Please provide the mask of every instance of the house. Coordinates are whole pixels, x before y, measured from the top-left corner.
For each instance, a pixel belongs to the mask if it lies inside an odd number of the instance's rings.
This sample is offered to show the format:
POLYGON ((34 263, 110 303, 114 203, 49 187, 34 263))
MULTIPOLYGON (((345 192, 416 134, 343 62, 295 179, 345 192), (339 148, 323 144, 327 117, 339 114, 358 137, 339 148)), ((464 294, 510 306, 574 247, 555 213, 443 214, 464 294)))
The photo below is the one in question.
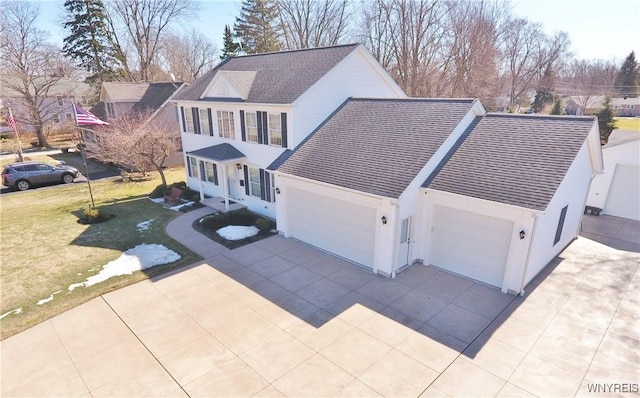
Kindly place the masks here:
POLYGON ((640 132, 614 130, 610 136, 607 144, 601 148, 604 161, 604 173, 595 177, 592 182, 587 201, 587 205, 595 208, 602 209, 604 214, 632 219, 640 221, 640 132))
POLYGON ((625 97, 620 98, 613 98, 611 103, 618 117, 640 117, 640 97, 625 97))
POLYGON ((430 264, 498 287, 504 292, 519 293, 559 253, 577 236, 591 177, 602 170, 598 125, 594 117, 556 117, 501 114, 486 114, 481 104, 474 100, 386 99, 349 99, 276 168, 275 179, 277 228, 280 232, 347 259, 380 274, 391 276, 414 263, 430 264))
POLYGON ((241 56, 229 58, 178 93, 171 99, 178 105, 181 122, 181 130, 189 187, 201 193, 202 203, 223 202, 228 210, 231 201, 238 203, 258 213, 276 218, 276 194, 270 164, 277 163, 299 144, 349 96, 364 96, 406 98, 405 94, 361 44, 337 46, 241 56))

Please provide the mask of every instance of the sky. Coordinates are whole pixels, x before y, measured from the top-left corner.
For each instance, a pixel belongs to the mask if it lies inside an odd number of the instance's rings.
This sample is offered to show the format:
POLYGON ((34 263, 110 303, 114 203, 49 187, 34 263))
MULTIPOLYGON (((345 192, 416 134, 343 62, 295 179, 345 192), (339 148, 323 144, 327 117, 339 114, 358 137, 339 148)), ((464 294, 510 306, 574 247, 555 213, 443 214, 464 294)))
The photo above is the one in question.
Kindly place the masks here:
MULTIPOLYGON (((562 30, 567 32, 572 43, 571 50, 577 59, 596 59, 615 60, 620 63, 632 50, 636 52, 636 60, 640 52, 640 0, 511 0, 513 14, 541 24, 548 35, 562 30)), ((232 25, 240 10, 241 0, 202 0, 198 19, 187 25, 193 27, 205 34, 221 47, 224 24, 232 25)), ((51 33, 51 39, 61 45, 65 32, 61 26, 63 0, 30 0, 41 3, 41 28, 51 33)))

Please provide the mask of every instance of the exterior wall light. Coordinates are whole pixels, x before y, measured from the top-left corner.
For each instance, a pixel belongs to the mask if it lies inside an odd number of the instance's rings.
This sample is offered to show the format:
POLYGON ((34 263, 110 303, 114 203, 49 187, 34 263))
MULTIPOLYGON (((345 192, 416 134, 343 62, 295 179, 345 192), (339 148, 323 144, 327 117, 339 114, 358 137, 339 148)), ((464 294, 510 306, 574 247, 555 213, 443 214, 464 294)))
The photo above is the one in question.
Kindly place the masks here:
POLYGON ((281 191, 280 190, 277 186, 275 190, 276 194, 280 194, 281 191))
POLYGON ((387 224, 387 220, 386 216, 382 216, 381 219, 381 221, 383 225, 386 224, 387 224))
POLYGON ((524 230, 521 230, 519 233, 520 239, 522 240, 524 239, 526 235, 524 230))
POLYGON ((237 163, 236 166, 237 169, 240 170, 241 170, 242 167, 240 163, 237 163))

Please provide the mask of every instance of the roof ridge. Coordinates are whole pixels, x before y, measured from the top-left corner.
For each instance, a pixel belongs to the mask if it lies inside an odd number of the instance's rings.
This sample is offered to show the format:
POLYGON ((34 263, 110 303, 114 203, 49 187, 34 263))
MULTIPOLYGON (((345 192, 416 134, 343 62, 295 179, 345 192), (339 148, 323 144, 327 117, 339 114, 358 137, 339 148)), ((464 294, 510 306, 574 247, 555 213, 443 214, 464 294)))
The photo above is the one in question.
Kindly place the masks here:
POLYGON ((339 48, 344 47, 354 46, 355 47, 360 45, 362 43, 352 43, 348 44, 344 44, 328 46, 317 47, 313 47, 298 49, 286 50, 266 52, 265 53, 247 54, 236 56, 229 57, 224 61, 231 59, 237 59, 255 57, 267 55, 282 54, 287 54, 297 52, 302 52, 318 50, 339 48))
POLYGON ((494 112, 490 112, 485 115, 487 117, 501 117, 506 118, 510 117, 515 118, 532 119, 539 120, 543 119, 560 120, 575 120, 590 121, 595 120, 596 116, 594 115, 586 115, 582 116, 576 115, 543 115, 521 114, 508 113, 494 112))
POLYGON ((428 98, 418 97, 396 98, 390 98, 368 97, 351 97, 351 101, 368 101, 391 102, 440 102, 463 103, 472 103, 477 100, 473 98, 428 98))

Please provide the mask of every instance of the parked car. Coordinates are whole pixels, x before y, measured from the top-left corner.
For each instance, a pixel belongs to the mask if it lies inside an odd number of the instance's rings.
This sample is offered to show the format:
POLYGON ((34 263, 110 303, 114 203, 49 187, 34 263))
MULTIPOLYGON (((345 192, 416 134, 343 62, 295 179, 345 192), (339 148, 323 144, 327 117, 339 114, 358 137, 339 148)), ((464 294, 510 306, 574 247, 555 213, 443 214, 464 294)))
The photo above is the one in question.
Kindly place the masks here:
POLYGON ((75 168, 64 164, 52 165, 46 163, 34 161, 19 162, 6 165, 2 172, 2 180, 4 185, 22 191, 26 190, 36 185, 55 183, 72 183, 79 175, 79 171, 75 168))

